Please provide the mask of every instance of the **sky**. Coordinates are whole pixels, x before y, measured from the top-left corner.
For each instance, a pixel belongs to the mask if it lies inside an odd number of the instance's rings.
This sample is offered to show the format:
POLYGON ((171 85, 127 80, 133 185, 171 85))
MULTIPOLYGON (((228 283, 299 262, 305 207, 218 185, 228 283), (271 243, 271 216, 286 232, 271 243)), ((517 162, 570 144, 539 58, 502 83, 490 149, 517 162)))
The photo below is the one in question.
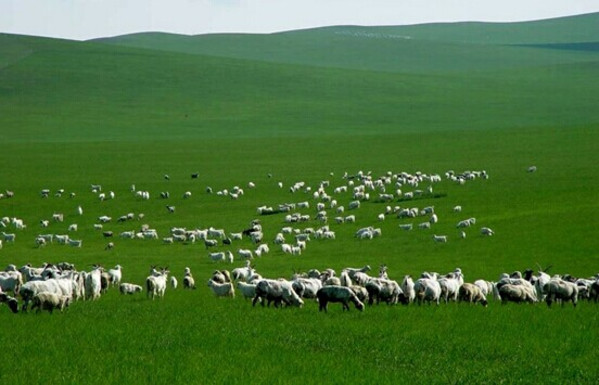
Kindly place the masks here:
POLYGON ((0 33, 8 33, 82 40, 140 32, 157 31, 191 35, 211 33, 239 32, 244 33, 268 33, 333 25, 401 25, 437 22, 474 21, 501 22, 535 20, 595 12, 599 12, 599 0, 363 0, 0 0, 0 33))

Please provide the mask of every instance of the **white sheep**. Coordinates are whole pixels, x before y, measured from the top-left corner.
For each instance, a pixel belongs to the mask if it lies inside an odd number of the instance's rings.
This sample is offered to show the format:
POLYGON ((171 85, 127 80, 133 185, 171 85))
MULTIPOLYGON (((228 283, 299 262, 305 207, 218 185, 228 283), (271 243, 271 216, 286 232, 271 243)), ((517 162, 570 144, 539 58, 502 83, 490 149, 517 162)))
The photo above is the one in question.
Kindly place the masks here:
POLYGON ((32 301, 33 303, 31 309, 37 308, 38 313, 42 310, 48 310, 51 314, 54 309, 58 309, 62 312, 65 308, 69 306, 71 298, 72 297, 68 296, 50 292, 40 292, 34 296, 32 301))
POLYGON ((219 283, 211 279, 206 283, 211 289, 215 295, 215 296, 220 297, 226 297, 235 298, 235 292, 233 284, 231 282, 219 283))
POLYGON ((143 288, 139 285, 128 283, 121 283, 119 287, 119 290, 121 294, 128 294, 130 295, 138 292, 142 292, 143 288))
POLYGON ((252 299, 255 297, 256 293, 256 284, 247 283, 242 281, 238 281, 237 284, 237 288, 241 293, 244 298, 247 299, 249 298, 252 299))
POLYGON ((114 268, 108 270, 108 273, 110 277, 110 281, 113 286, 119 285, 121 283, 122 277, 122 269, 121 265, 117 264, 114 268))
POLYGON ((494 231, 491 229, 487 227, 482 227, 480 231, 481 235, 488 236, 492 236, 494 235, 494 231))
POLYGON ((435 242, 442 243, 447 243, 448 239, 449 238, 445 235, 435 235, 437 234, 433 235, 433 239, 435 242))

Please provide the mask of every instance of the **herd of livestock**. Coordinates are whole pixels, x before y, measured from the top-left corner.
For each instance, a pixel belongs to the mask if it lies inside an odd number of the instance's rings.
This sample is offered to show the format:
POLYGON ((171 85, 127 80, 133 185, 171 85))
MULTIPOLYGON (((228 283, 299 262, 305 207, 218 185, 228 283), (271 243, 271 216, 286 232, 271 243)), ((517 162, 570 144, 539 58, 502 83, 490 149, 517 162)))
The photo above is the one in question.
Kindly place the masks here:
MULTIPOLYGON (((230 270, 215 270, 206 284, 215 296, 234 298, 237 291, 244 298, 251 299, 253 304, 303 307, 304 301, 312 299, 318 302, 320 310, 327 311, 327 305, 332 302, 341 303, 343 310, 349 310, 351 302, 358 310, 363 311, 366 304, 433 304, 456 302, 478 303, 486 307, 490 298, 503 302, 532 303, 545 301, 549 307, 555 302, 562 303, 571 302, 575 307, 580 299, 597 302, 599 298, 599 274, 589 278, 578 278, 567 275, 551 275, 541 269, 535 275, 532 269, 502 274, 496 282, 477 280, 471 283, 465 282, 461 268, 445 274, 425 272, 415 280, 408 274, 399 282, 389 278, 385 264, 380 266, 378 276, 368 275, 372 268, 368 265, 361 268, 345 268, 338 274, 331 268, 320 271, 313 269, 303 273, 296 273, 289 279, 282 278, 266 279, 258 273, 248 260, 244 266, 230 270)), ((13 313, 32 309, 53 311, 54 309, 63 310, 76 300, 97 300, 111 287, 117 287, 122 295, 131 295, 145 291, 148 299, 163 298, 168 286, 172 290, 178 288, 179 282, 167 269, 152 266, 143 286, 122 281, 123 273, 121 265, 107 270, 97 265, 89 272, 76 270, 73 264, 64 262, 59 264, 46 264, 40 267, 8 265, 0 275, 0 303, 6 304, 13 313)), ((185 267, 181 286, 185 289, 196 289, 196 283, 190 268, 185 267)))
MULTIPOLYGON (((328 302, 340 302, 348 311, 350 302, 363 311, 364 305, 383 302, 388 304, 435 303, 454 301, 466 301, 487 306, 489 296, 504 302, 572 302, 575 306, 580 298, 598 300, 599 277, 575 278, 568 275, 549 276, 546 269, 540 269, 535 275, 531 269, 522 273, 502 274, 497 282, 478 280, 471 283, 465 282, 461 269, 444 274, 426 272, 416 279, 407 275, 399 282, 388 278, 386 266, 381 266, 378 276, 369 276, 370 267, 342 269, 339 275, 332 268, 321 271, 314 269, 287 279, 264 279, 252 266, 252 259, 268 254, 271 247, 276 247, 281 254, 302 255, 311 239, 337 239, 331 225, 354 224, 361 205, 370 201, 380 203, 384 210, 371 220, 380 222, 391 216, 401 220, 399 228, 408 231, 414 228, 426 231, 435 227, 439 220, 434 206, 417 207, 413 204, 419 198, 433 197, 433 186, 444 179, 438 174, 388 172, 378 177, 360 171, 354 175, 344 174, 343 183, 333 188, 328 179, 311 188, 304 181, 290 184, 289 193, 301 192, 313 198, 314 203, 304 201, 261 206, 256 209, 259 216, 280 215, 284 224, 274 238, 265 238, 260 220, 254 218, 248 228, 238 232, 230 232, 212 227, 201 229, 188 229, 184 227, 171 227, 170 233, 161 239, 163 244, 203 242, 212 261, 233 263, 236 256, 245 261, 245 266, 231 270, 216 270, 208 281, 208 286, 218 297, 234 297, 236 291, 256 304, 302 306, 305 299, 315 299, 326 312, 328 302), (244 238, 249 239, 254 248, 238 248, 234 254, 231 250, 213 251, 214 247, 229 247, 244 238), (315 205, 316 213, 311 215, 310 206, 315 205), (402 206, 391 206, 392 202, 401 202, 402 206), (308 223, 318 224, 316 228, 308 225, 302 229, 308 223), (346 206, 340 200, 349 198, 346 206)), ((76 270, 71 263, 58 264, 48 264, 38 267, 9 265, 0 275, 0 303, 5 303, 14 312, 30 308, 54 310, 66 308, 72 301, 81 299, 96 300, 112 286, 117 286, 122 294, 132 294, 145 291, 148 298, 163 297, 168 286, 177 289, 178 281, 168 270, 153 267, 143 285, 123 282, 121 265, 107 270, 98 265, 88 272, 76 270)), ((147 220, 143 214, 127 213, 119 216, 105 215, 99 216, 93 225, 108 242, 104 249, 110 250, 115 247, 115 242, 130 239, 159 239, 157 230, 145 223, 139 229, 115 234, 104 227, 115 223, 124 224, 134 220, 147 220)), ((54 242, 81 248, 84 240, 71 238, 78 230, 78 223, 70 223, 65 234, 41 233, 35 237, 35 247, 43 247, 54 242)), ((451 170, 445 173, 445 179, 461 185, 472 180, 490 178, 486 171, 465 171, 459 174, 451 170)), ((383 235, 379 227, 367 226, 356 229, 354 237, 360 240, 369 240, 383 235)), ((27 226, 22 218, 0 217, 0 228, 24 230, 27 226)), ((459 238, 465 238, 467 229, 476 226, 476 217, 457 220, 456 227, 459 238)), ((236 187, 217 191, 215 195, 237 200, 244 195, 243 188, 236 187)), ((115 192, 103 192, 101 185, 91 185, 91 190, 100 202, 115 199, 115 192)), ((53 223, 63 223, 64 213, 54 213, 51 218, 40 218, 40 227, 46 229, 53 223)), ((183 277, 183 288, 196 288, 191 270, 186 267, 183 277)), ((150 192, 139 190, 132 184, 131 191, 135 198, 143 201, 150 200, 150 192)), ((16 234, 3 231, 0 242, 15 243, 16 234)), ((448 242, 448 235, 432 233, 432 240, 443 243, 448 242)), ((494 236, 494 231, 484 225, 478 229, 481 236, 494 236)), ((41 199, 52 198, 50 189, 41 189, 41 199)), ((162 190, 158 199, 169 201, 170 193, 162 190)), ((15 192, 0 193, 0 200, 12 198, 15 192)), ((450 211, 459 216, 463 207, 456 205, 450 211)), ((175 213, 176 206, 169 203, 166 207, 169 213, 175 213)), ((52 196, 60 198, 65 192, 61 188, 52 196)), ((76 211, 78 216, 83 216, 83 208, 78 204, 76 211)), ((193 193, 185 191, 182 199, 190 199, 193 193)), ((257 186, 250 181, 247 188, 253 189, 257 186)), ((206 193, 213 194, 212 188, 206 187, 206 193)))

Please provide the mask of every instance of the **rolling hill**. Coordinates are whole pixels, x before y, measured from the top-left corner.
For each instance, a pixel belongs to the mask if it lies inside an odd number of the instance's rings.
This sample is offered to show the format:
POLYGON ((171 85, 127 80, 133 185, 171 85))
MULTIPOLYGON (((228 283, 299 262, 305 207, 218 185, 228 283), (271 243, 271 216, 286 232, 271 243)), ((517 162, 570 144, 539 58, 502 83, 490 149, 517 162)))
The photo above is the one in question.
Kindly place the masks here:
POLYGON ((591 26, 598 14, 563 19, 507 25, 491 25, 476 23, 397 27, 335 27, 267 35, 211 35, 191 37, 161 34, 142 34, 88 42, 79 42, 0 34, 0 122, 6 129, 5 141, 30 141, 43 136, 51 140, 137 140, 167 138, 244 137, 326 135, 424 132, 526 127, 573 126, 598 122, 593 110, 598 103, 599 54, 594 50, 546 49, 529 44, 582 44, 599 39, 591 26), (464 35, 479 36, 493 36, 488 44, 477 39, 464 43, 464 35), (379 36, 409 35, 415 38, 375 38, 379 36))

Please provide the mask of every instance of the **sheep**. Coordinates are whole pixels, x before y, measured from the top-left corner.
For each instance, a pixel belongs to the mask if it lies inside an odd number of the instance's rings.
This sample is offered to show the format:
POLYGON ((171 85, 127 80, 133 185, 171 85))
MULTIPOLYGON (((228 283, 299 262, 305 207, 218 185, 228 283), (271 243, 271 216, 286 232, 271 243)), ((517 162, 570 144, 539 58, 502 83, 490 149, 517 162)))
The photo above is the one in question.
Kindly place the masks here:
POLYGON ((18 302, 16 298, 9 296, 5 293, 0 292, 0 303, 5 303, 13 313, 18 313, 18 302))
POLYGON ((237 268, 233 269, 231 274, 233 278, 233 279, 237 281, 242 280, 247 282, 251 276, 255 273, 255 271, 253 267, 251 267, 251 263, 248 259, 246 262, 246 266, 241 268, 237 268))
POLYGON ((78 240, 70 239, 68 241, 69 246, 74 247, 81 248, 82 246, 82 240, 78 240))
POLYGON ((381 300, 389 304, 396 304, 399 302, 406 304, 408 303, 408 301, 397 282, 393 280, 378 278, 372 278, 365 285, 366 290, 368 291, 369 301, 369 305, 373 304, 375 300, 378 305, 381 300))
POLYGON ((479 286, 469 283, 464 283, 459 289, 458 297, 459 301, 466 301, 470 303, 480 303, 484 307, 488 306, 488 302, 485 295, 484 295, 479 286))
POLYGON ((275 307, 279 307, 282 303, 299 307, 303 306, 304 302, 293 289, 291 282, 284 280, 278 280, 264 279, 257 282, 256 291, 256 295, 252 302, 253 307, 259 300, 263 307, 266 301, 268 305, 274 301, 275 307))
POLYGON ((206 249, 210 248, 208 247, 213 247, 218 245, 218 241, 213 239, 205 239, 204 242, 206 249))
POLYGON ((317 278, 304 278, 298 277, 292 281, 292 287, 300 297, 307 298, 316 298, 317 291, 323 286, 322 281, 317 278), (297 289, 301 287, 301 294, 297 289))
POLYGON ((356 295, 350 288, 343 286, 325 286, 318 290, 316 294, 319 304, 319 311, 323 311, 327 312, 328 302, 341 302, 343 311, 350 311, 349 302, 351 301, 359 311, 364 311, 364 305, 356 295))
POLYGON ((167 205, 165 206, 168 212, 170 213, 174 213, 176 209, 176 207, 172 205, 167 205))
POLYGON ((178 281, 175 276, 171 276, 170 279, 170 283, 172 288, 175 289, 178 287, 178 281))
POLYGON ((216 252, 214 253, 209 253, 209 255, 212 261, 218 262, 219 261, 225 261, 226 256, 225 252, 216 252))
POLYGON ((409 275, 405 275, 400 286, 400 287, 403 292, 409 303, 411 303, 414 301, 415 297, 414 283, 412 277, 409 275))
POLYGON ((533 173, 537 171, 537 167, 533 165, 527 168, 527 172, 529 173, 533 173))
POLYGON ((429 304, 434 301, 438 307, 440 302, 441 290, 440 284, 435 279, 425 278, 419 278, 414 284, 415 298, 419 306, 423 301, 427 301, 429 304))
POLYGON ((121 265, 117 264, 113 269, 109 269, 108 272, 109 277, 110 275, 110 281, 113 286, 119 285, 121 283, 122 275, 122 269, 121 265))
POLYGON ((445 235, 438 235, 434 234, 433 236, 433 240, 438 243, 447 243, 448 239, 449 238, 445 235))
POLYGON ((190 271, 187 271, 184 276, 183 281, 183 288, 186 289, 196 289, 195 282, 195 281, 190 271))
POLYGON ((527 302, 532 303, 536 302, 536 296, 533 288, 526 285, 518 284, 512 284, 508 283, 500 286, 498 290, 499 291, 499 295, 502 301, 502 304, 505 304, 509 301, 518 303, 523 302, 527 302))
POLYGON ((491 229, 487 227, 482 227, 480 231, 481 235, 486 236, 492 236, 494 235, 494 231, 491 229))
POLYGON ((461 205, 457 205, 453 207, 452 211, 455 213, 460 213, 462 211, 462 207, 461 205))
POLYGON ((450 299, 457 302, 459 290, 460 285, 459 280, 453 277, 449 278, 448 277, 444 277, 438 280, 441 289, 441 299, 442 297, 447 304, 450 299))
POLYGON ((44 247, 46 244, 46 240, 43 238, 38 236, 35 240, 35 243, 38 248, 40 247, 44 247))
POLYGON ((418 227, 421 229, 430 229, 431 225, 431 223, 429 222, 423 222, 418 225, 418 227))
POLYGON ((578 298, 579 290, 578 286, 575 283, 567 281, 557 277, 553 277, 544 287, 544 291, 546 294, 546 302, 549 308, 554 300, 562 300, 562 307, 566 301, 571 301, 574 307, 576 307, 578 298))
POLYGON ((142 286, 130 283, 121 283, 119 287, 119 290, 122 295, 127 294, 131 295, 138 292, 142 292, 143 290, 142 286))
POLYGON ((256 284, 248 283, 242 281, 238 281, 236 287, 237 285, 237 288, 245 299, 252 299, 255 297, 256 293, 256 284))
POLYGON ((69 239, 69 238, 68 234, 58 234, 54 235, 54 237, 56 240, 58 244, 65 245, 68 243, 69 239))
POLYGON ((37 308, 37 314, 42 310, 48 310, 51 314, 54 309, 58 309, 62 312, 65 308, 69 306, 71 299, 71 297, 50 292, 40 292, 35 295, 32 300, 32 305, 31 309, 37 308))
POLYGON ((160 271, 155 271, 153 268, 153 274, 147 277, 146 280, 147 297, 153 299, 154 301, 155 297, 163 298, 166 290, 168 276, 169 272, 167 269, 163 269, 160 271))
POLYGON ((470 221, 466 220, 461 220, 463 221, 459 221, 456 226, 457 228, 461 228, 470 227, 471 223, 470 221))
POLYGON ((220 297, 226 297, 235 298, 235 292, 233 284, 231 282, 219 283, 211 279, 206 283, 211 289, 215 295, 215 296, 220 297))
POLYGON ((2 232, 3 237, 5 242, 9 242, 14 243, 16 238, 16 234, 12 233, 8 233, 2 232))
POLYGON ((23 281, 21 272, 15 271, 10 271, 4 272, 0 275, 0 292, 5 291, 3 292, 12 291, 15 296, 19 292, 20 288, 23 284, 23 281))
POLYGON ((406 230, 407 231, 412 230, 413 226, 413 224, 411 223, 407 224, 400 224, 399 226, 402 230, 406 230))
POLYGON ((218 283, 223 283, 230 282, 230 277, 229 277, 223 272, 226 272, 226 270, 220 271, 219 270, 215 270, 211 278, 214 281, 218 283))
POLYGON ((251 250, 249 249, 238 249, 238 256, 243 259, 253 259, 253 254, 251 250))
POLYGON ((97 218, 99 222, 103 223, 107 223, 111 221, 112 219, 111 217, 104 215, 102 216, 101 216, 97 218))
POLYGON ((494 292, 494 285, 492 282, 479 279, 474 282, 474 285, 478 286, 482 294, 486 297, 494 292))

